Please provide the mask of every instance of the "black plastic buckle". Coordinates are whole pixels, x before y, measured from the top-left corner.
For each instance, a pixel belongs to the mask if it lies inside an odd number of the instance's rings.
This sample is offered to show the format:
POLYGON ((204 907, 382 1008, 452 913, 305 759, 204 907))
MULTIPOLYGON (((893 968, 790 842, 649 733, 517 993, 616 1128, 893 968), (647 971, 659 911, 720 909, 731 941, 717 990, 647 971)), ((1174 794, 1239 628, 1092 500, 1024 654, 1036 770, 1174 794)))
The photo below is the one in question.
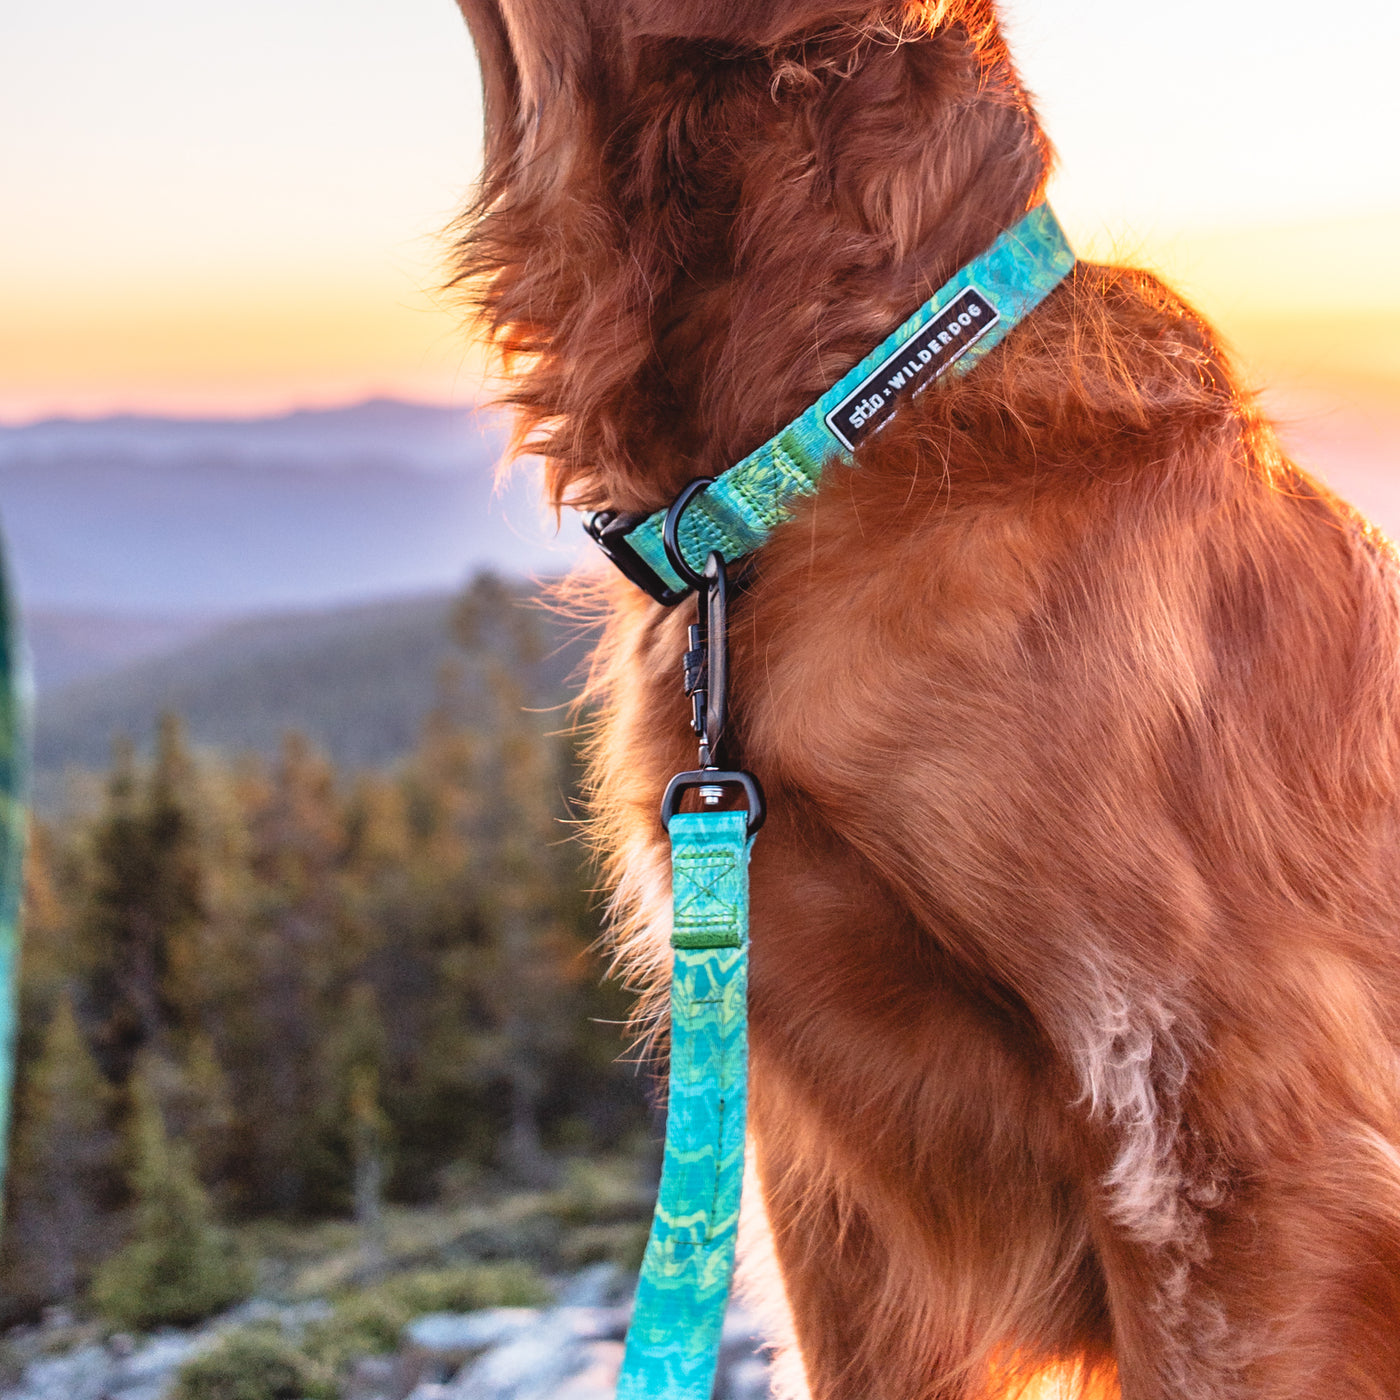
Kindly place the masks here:
POLYGON ((670 780, 662 800, 661 816, 664 827, 678 811, 682 796, 689 790, 710 788, 716 790, 714 801, 718 800, 718 790, 726 786, 739 786, 748 800, 746 832, 750 837, 761 828, 766 817, 766 803, 761 785, 754 774, 741 770, 733 771, 707 768, 695 771, 679 773, 670 780))
POLYGON ((626 535, 649 517, 644 513, 605 510, 592 513, 584 522, 585 531, 626 578, 658 602, 669 607, 683 600, 690 592, 689 588, 674 589, 627 543, 626 535))

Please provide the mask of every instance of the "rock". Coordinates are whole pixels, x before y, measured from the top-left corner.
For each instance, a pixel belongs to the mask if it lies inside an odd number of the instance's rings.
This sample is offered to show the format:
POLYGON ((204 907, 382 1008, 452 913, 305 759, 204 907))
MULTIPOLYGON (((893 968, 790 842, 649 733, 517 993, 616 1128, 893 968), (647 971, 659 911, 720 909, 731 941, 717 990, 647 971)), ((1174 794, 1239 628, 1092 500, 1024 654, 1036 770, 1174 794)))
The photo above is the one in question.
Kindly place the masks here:
POLYGON ((579 1369, 552 1392, 551 1400, 613 1400, 624 1349, 621 1341, 595 1341, 583 1347, 577 1358, 579 1369))
POLYGON ((409 1323, 404 1334, 405 1343, 415 1350, 437 1358, 457 1360, 458 1364, 475 1354, 508 1341, 539 1322, 541 1314, 539 1309, 520 1307, 499 1307, 462 1314, 440 1313, 422 1316, 409 1323))
POLYGON ((177 1369, 199 1349, 199 1342, 192 1336, 171 1332, 156 1336, 113 1367, 107 1382, 108 1389, 125 1400, 128 1391, 159 1386, 172 1379, 177 1369))
POLYGON ((91 1343, 63 1356, 34 1361, 26 1367, 20 1386, 8 1394, 14 1400, 100 1400, 111 1368, 111 1359, 105 1347, 91 1343))
POLYGON ((358 1359, 353 1365, 343 1391, 343 1400, 396 1400, 406 1389, 400 1363, 396 1358, 388 1356, 371 1356, 358 1359))
POLYGON ((221 1314, 207 1325, 212 1331, 221 1332, 236 1327, 265 1323, 275 1324, 286 1330, 294 1330, 331 1317, 334 1311, 330 1303, 323 1299, 314 1299, 296 1304, 281 1304, 266 1299, 252 1298, 221 1314))
POLYGON ((26 1368, 19 1388, 6 1392, 4 1400, 163 1400, 170 1390, 179 1367, 204 1343, 198 1337, 171 1331, 157 1336, 141 1344, 123 1335, 113 1339, 115 1346, 88 1345, 60 1357, 33 1362, 26 1368))
POLYGON ((553 1322, 570 1331, 578 1339, 588 1341, 623 1341, 632 1312, 630 1306, 593 1307, 575 1306, 555 1308, 548 1316, 553 1322))
POLYGON ((635 1279, 614 1262, 600 1262, 588 1266, 572 1277, 558 1294, 559 1306, 600 1307, 620 1304, 630 1296, 635 1284, 635 1279))
POLYGON ((464 1371, 449 1389, 451 1400, 553 1400, 560 1385, 587 1365, 586 1350, 581 1344, 573 1309, 546 1314, 536 1326, 486 1353, 464 1371))
POLYGON ((410 1322, 404 1331, 404 1346, 399 1359, 398 1394, 415 1394, 424 1384, 445 1382, 461 1371, 462 1367, 485 1351, 506 1344, 539 1323, 542 1314, 537 1308, 501 1307, 460 1314, 444 1313, 424 1315, 410 1322))
POLYGON ((106 1379, 106 1392, 116 1400, 160 1400, 174 1383, 175 1373, 201 1346, 200 1339, 170 1330, 152 1339, 113 1365, 106 1379))
MULTIPOLYGON (((415 1319, 405 1330, 401 1367, 402 1391, 415 1397, 432 1393, 423 1387, 447 1383, 449 1395, 491 1400, 536 1397, 552 1400, 555 1386, 610 1354, 606 1348, 621 1346, 630 1312, 629 1307, 569 1305, 543 1311, 525 1308, 494 1308, 466 1314, 431 1314, 415 1319)), ((611 1269, 606 1277, 597 1273, 587 1286, 571 1296, 605 1296, 616 1288, 611 1269)))
MULTIPOLYGON (((357 1359, 346 1382, 345 1400, 613 1400, 630 1312, 631 1277, 609 1263, 587 1268, 561 1289, 560 1305, 549 1309, 496 1308, 461 1314, 441 1313, 417 1317, 407 1326, 399 1356, 357 1359)), ((180 1365, 235 1326, 270 1323, 292 1333, 331 1313, 322 1301, 292 1306, 253 1299, 190 1332, 166 1332, 144 1340, 120 1337, 105 1346, 93 1343, 57 1357, 40 1357, 28 1363, 19 1387, 0 1392, 0 1400, 167 1400, 180 1365)), ((724 1326, 716 1400, 769 1400, 768 1366, 761 1355, 757 1319, 738 1307, 731 1309, 724 1326)))
POLYGON ((117 1388, 110 1383, 102 1392, 103 1400, 166 1400, 174 1387, 174 1375, 136 1385, 117 1388))

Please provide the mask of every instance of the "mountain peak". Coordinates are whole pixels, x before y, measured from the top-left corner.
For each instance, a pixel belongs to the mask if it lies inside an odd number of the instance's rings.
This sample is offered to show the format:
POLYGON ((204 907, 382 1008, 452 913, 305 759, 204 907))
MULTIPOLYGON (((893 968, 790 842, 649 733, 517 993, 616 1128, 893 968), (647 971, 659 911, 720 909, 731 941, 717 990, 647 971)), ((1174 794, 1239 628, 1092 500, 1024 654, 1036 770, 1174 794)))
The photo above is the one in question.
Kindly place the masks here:
POLYGON ((537 502, 537 489, 525 471, 497 490, 494 472, 507 440, 501 419, 481 408, 380 399, 251 419, 189 419, 126 415, 90 420, 56 419, 17 428, 0 428, 0 508, 22 599, 31 606, 141 613, 243 613, 276 607, 323 606, 370 596, 449 587, 486 565, 511 574, 561 571, 577 556, 571 531, 561 544, 537 502))

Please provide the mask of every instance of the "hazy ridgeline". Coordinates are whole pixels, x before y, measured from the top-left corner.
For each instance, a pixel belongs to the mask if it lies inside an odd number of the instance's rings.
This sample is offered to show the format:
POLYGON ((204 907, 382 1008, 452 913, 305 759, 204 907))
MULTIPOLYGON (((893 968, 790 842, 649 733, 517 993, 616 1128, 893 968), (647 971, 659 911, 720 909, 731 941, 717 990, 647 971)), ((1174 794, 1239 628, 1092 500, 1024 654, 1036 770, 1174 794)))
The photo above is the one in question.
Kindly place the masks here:
POLYGON ((427 1202, 473 1178, 545 1184, 561 1160, 647 1141, 646 1076, 621 1063, 626 1001, 589 948, 600 932, 586 850, 568 837, 579 772, 559 700, 558 625, 487 576, 467 589, 449 615, 460 665, 444 667, 436 700, 408 757, 373 769, 339 768, 305 737, 288 733, 277 756, 197 757, 174 714, 162 721, 153 753, 118 747, 96 808, 36 823, 28 879, 19 1080, 0 1292, 11 1318, 49 1302, 82 1297, 105 1260, 133 1242, 161 1209, 234 1221, 273 1215, 291 1219, 355 1215, 371 1230, 382 1201, 427 1202), (152 1180, 179 1177, 179 1200, 153 1205, 152 1180))

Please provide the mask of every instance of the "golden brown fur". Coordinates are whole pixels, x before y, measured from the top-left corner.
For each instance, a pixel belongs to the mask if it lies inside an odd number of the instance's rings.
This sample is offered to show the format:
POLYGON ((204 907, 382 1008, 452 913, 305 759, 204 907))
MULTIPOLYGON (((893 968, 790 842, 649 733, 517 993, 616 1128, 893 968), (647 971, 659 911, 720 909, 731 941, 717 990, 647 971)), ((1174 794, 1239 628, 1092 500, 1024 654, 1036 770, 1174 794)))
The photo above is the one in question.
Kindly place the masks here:
MULTIPOLYGON (((733 761, 761 775, 772 811, 753 858, 753 1136, 776 1274, 755 1285, 793 1328, 784 1384, 817 1400, 977 1400, 1057 1365, 1071 1382, 1141 1400, 1400 1396, 1400 619, 1392 555, 1359 519, 1285 460, 1201 319, 1150 276, 1086 264, 976 370, 907 406, 766 545, 733 615, 733 761)), ((484 60, 489 166, 462 244, 461 269, 515 365, 523 431, 542 443, 557 501, 656 509, 692 476, 720 471, 790 419, 1041 194, 1049 154, 986 3, 462 0, 484 60)), ((666 975, 665 854, 655 806, 668 776, 694 760, 677 678, 688 608, 667 612, 618 579, 598 664, 597 820, 616 874, 621 957, 654 998, 666 975)))

